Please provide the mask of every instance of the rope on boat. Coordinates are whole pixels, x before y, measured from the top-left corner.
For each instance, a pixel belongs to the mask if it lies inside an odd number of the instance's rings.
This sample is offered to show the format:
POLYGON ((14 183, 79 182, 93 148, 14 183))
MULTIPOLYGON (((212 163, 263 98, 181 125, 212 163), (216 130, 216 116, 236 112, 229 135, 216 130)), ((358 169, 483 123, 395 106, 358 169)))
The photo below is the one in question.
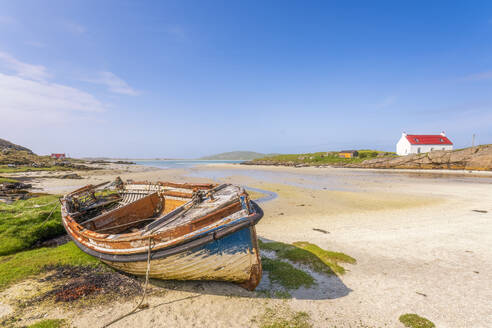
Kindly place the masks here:
POLYGON ((145 281, 145 285, 142 297, 138 305, 129 312, 119 317, 104 325, 102 328, 105 328, 136 312, 139 309, 144 309, 149 307, 148 303, 143 304, 144 301, 147 293, 147 289, 148 285, 151 262, 151 237, 149 237, 148 249, 147 264, 146 277, 145 281))

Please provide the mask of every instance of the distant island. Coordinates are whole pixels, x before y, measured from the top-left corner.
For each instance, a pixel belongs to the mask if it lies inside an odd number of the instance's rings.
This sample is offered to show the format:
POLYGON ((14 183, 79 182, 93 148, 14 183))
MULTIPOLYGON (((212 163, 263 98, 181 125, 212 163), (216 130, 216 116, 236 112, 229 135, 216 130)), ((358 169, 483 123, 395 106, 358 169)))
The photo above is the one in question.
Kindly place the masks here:
POLYGON ((243 160, 248 161, 256 159, 274 155, 276 154, 265 154, 256 152, 248 151, 233 151, 231 152, 226 152, 204 157, 199 158, 199 160, 243 160))

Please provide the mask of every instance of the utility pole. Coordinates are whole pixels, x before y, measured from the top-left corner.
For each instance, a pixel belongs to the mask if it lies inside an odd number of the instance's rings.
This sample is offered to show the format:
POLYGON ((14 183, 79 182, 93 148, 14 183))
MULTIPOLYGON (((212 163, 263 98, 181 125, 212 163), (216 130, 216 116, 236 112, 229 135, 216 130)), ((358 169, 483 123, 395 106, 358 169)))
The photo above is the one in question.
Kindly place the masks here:
POLYGON ((475 145, 475 134, 473 134, 472 141, 472 147, 476 146, 475 145))

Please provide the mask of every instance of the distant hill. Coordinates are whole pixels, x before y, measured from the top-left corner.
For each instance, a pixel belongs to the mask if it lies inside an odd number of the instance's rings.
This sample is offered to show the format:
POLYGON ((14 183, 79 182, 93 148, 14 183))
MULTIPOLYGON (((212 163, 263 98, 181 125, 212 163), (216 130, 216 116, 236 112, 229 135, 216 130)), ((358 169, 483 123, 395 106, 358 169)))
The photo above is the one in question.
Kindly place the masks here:
POLYGON ((25 147, 18 145, 17 145, 6 140, 0 138, 0 151, 5 149, 21 151, 25 151, 29 153, 29 154, 33 154, 33 152, 29 149, 25 147))
POLYGON ((227 152, 199 158, 201 160, 251 160, 268 156, 268 154, 258 153, 259 152, 243 151, 235 151, 231 152, 227 152))

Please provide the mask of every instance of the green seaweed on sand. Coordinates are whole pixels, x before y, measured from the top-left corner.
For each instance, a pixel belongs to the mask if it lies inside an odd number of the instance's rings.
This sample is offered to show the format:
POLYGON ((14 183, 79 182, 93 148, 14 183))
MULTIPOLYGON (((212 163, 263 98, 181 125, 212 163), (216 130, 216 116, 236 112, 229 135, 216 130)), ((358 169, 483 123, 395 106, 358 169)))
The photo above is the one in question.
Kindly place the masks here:
POLYGON ((40 273, 48 267, 63 265, 76 266, 98 266, 103 265, 99 260, 81 251, 73 242, 70 242, 55 248, 42 248, 20 252, 13 255, 4 256, 0 256, 0 290, 12 284, 40 273))
POLYGON ((27 328, 58 328, 67 327, 67 324, 65 320, 61 319, 46 319, 44 320, 43 320, 28 326, 27 328))
POLYGON ((295 242, 293 245, 279 242, 262 242, 260 239, 259 244, 261 249, 275 252, 277 257, 288 260, 297 264, 304 265, 316 272, 326 274, 328 275, 336 273, 341 274, 345 273, 345 269, 337 263, 342 262, 354 264, 357 260, 343 253, 327 251, 317 246, 317 245, 306 242, 295 242))
POLYGON ((399 317, 399 321, 405 325, 405 327, 412 328, 434 328, 435 324, 429 320, 420 316, 416 314, 404 314, 399 317))
POLYGON ((336 252, 325 250, 314 244, 307 242, 299 241, 301 242, 294 242, 293 245, 297 247, 307 251, 311 253, 320 259, 324 263, 330 267, 334 272, 341 274, 345 273, 345 269, 337 263, 339 262, 352 264, 356 264, 356 259, 348 255, 341 252, 336 252))
POLYGON ((312 276, 305 272, 296 268, 289 263, 284 262, 279 260, 262 257, 262 266, 264 271, 268 272, 268 276, 271 281, 279 284, 283 287, 287 289, 297 289, 301 287, 305 287, 308 288, 315 284, 315 280, 312 276))
POLYGON ((0 204, 0 255, 6 255, 27 249, 39 242, 64 234, 64 230, 61 221, 60 207, 57 196, 48 196, 37 197, 27 200, 19 200, 11 204, 0 204))
POLYGON ((266 308, 265 312, 261 316, 259 319, 259 327, 262 328, 311 328, 310 317, 307 312, 299 311, 294 311, 286 306, 281 306, 276 308, 266 308))

